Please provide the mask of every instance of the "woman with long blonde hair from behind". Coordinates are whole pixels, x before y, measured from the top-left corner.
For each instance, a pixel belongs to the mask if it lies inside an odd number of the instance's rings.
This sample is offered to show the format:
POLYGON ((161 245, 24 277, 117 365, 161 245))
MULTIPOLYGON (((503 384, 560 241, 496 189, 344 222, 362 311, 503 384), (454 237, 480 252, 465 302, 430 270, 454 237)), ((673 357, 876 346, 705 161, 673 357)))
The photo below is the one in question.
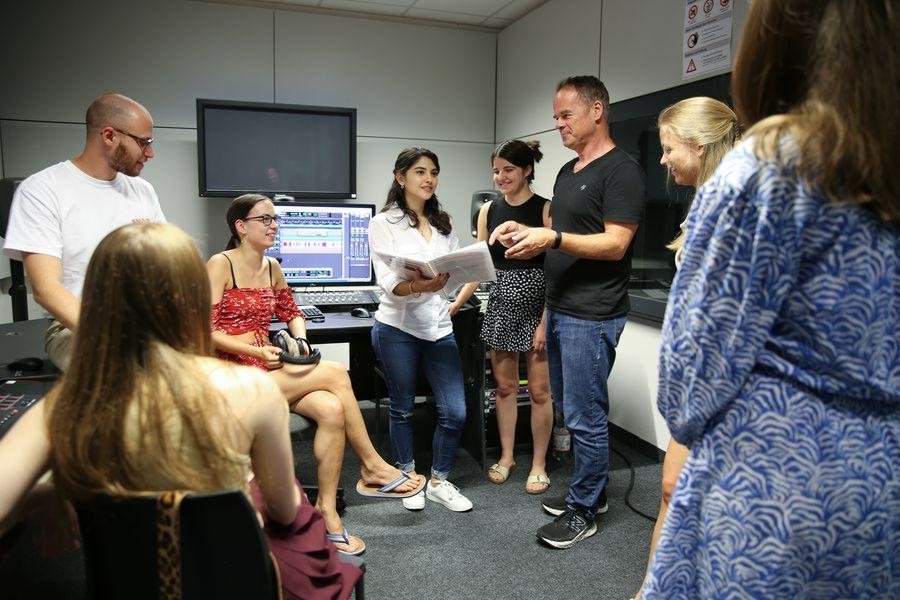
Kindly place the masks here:
MULTIPOLYGON (((694 97, 682 100, 664 109, 658 119, 659 135, 663 153, 659 163, 667 167, 670 177, 676 184, 698 188, 710 178, 720 162, 740 137, 740 130, 735 113, 723 102, 707 97, 694 97)), ((652 558, 681 469, 689 453, 689 449, 670 437, 663 465, 662 476, 662 499, 656 523, 652 535, 649 556, 652 558)), ((682 223, 680 233, 667 247, 675 252, 676 267, 680 266, 685 235, 685 223, 682 223)))
POLYGON ((266 522, 267 539, 278 564, 285 598, 348 598, 360 572, 341 564, 327 539, 324 521, 308 502, 294 479, 286 400, 274 382, 256 369, 230 365, 213 358, 209 322, 209 285, 202 259, 192 240, 174 225, 136 224, 112 231, 97 247, 87 269, 78 330, 72 360, 59 385, 45 399, 30 410, 0 442, 0 519, 7 517, 48 465, 52 468, 54 482, 68 499, 83 500, 99 494, 126 495, 178 490, 201 492, 241 489, 250 495, 266 522))

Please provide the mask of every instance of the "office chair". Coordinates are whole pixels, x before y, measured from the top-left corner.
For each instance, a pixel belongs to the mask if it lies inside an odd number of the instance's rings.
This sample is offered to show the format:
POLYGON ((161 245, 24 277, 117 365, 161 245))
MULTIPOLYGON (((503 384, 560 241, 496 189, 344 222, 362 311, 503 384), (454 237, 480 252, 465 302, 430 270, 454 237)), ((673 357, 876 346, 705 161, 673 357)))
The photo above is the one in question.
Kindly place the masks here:
MULTIPOLYGON (((220 600, 239 599, 281 599, 282 595, 279 576, 254 509, 244 493, 234 490, 205 494, 186 494, 178 507, 170 502, 171 494, 126 497, 100 496, 76 504, 83 545, 88 599, 95 600, 126 598, 144 600, 216 598, 220 600), (180 530, 178 535, 171 524, 177 519, 180 530)), ((357 557, 341 557, 341 561, 358 566, 365 574, 365 562, 357 557)), ((362 577, 355 588, 356 599, 364 600, 364 585, 362 577)))
POLYGON ((128 597, 137 600, 216 598, 226 599, 257 598, 281 599, 281 591, 277 573, 254 510, 246 496, 240 490, 208 494, 186 495, 175 513, 159 508, 172 505, 159 496, 118 497, 100 496, 76 504, 84 551, 88 598, 99 600, 128 597), (173 541, 171 554, 158 546, 165 541, 173 541), (175 518, 180 524, 180 535, 171 527, 175 518))
MULTIPOLYGON (((9 292, 12 299, 12 313, 14 321, 23 321, 28 320, 27 293, 23 263, 16 260, 10 259, 11 286, 9 292)), ((24 178, 5 178, 0 180, 0 237, 5 238, 14 194, 17 187, 22 182, 24 178)))

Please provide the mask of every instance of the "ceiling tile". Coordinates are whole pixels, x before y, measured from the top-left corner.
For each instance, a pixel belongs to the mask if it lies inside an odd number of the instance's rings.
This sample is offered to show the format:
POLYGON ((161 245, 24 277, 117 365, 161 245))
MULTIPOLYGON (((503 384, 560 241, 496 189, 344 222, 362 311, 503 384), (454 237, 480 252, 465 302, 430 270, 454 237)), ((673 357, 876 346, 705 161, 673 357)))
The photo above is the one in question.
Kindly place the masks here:
POLYGON ((481 25, 485 27, 493 28, 498 29, 502 29, 506 27, 514 21, 510 19, 501 19, 492 17, 485 20, 481 25))
MULTIPOLYGON (((387 5, 407 7, 412 6, 415 2, 415 0, 352 0, 352 2, 367 5, 373 4, 378 5, 387 5)), ((323 6, 326 6, 332 3, 331 0, 323 0, 323 6)))
POLYGON ((520 18, 546 2, 546 0, 512 0, 511 2, 496 13, 491 16, 498 18, 516 20, 520 18))
POLYGON ((302 6, 319 6, 321 0, 271 0, 275 3, 280 4, 302 6))
POLYGON ((323 0, 322 8, 353 11, 364 13, 399 16, 403 14, 406 9, 405 5, 379 3, 373 2, 365 2, 357 0, 323 0))
POLYGON ((506 5, 510 0, 417 0, 413 5, 413 9, 431 10, 449 13, 455 13, 471 15, 491 16, 506 5))
POLYGON ((469 15, 460 13, 432 10, 419 9, 414 7, 405 12, 404 16, 412 18, 424 19, 462 24, 475 25, 480 25, 487 17, 480 15, 469 15))
POLYGON ((282 5, 287 9, 292 6, 301 11, 311 7, 315 12, 340 11, 348 11, 380 17, 404 17, 464 25, 480 26, 494 30, 502 29, 546 2, 548 0, 201 0, 209 2, 235 3, 253 6, 263 6, 282 5))

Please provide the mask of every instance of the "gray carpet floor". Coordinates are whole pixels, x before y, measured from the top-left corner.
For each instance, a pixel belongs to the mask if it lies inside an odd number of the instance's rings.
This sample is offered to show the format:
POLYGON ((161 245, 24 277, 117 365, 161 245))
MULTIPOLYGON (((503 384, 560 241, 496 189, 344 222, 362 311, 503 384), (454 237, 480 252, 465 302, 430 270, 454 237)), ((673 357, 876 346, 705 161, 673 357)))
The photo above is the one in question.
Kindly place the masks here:
MULTIPOLYGON (((347 505, 343 520, 349 531, 367 541, 365 590, 369 599, 544 599, 627 599, 636 592, 643 577, 652 523, 627 507, 624 500, 631 473, 622 458, 612 452, 608 513, 598 518, 599 533, 569 549, 559 550, 542 545, 535 537, 536 529, 551 520, 540 508, 540 496, 527 495, 523 489, 530 465, 530 452, 516 455, 519 467, 504 485, 491 484, 476 461, 464 451, 459 451, 450 479, 475 503, 471 513, 454 513, 428 500, 422 512, 406 512, 400 501, 365 498, 354 491, 360 467, 353 450, 347 449, 342 477, 347 505)), ((50 558, 33 544, 34 533, 26 533, 12 548, 0 547, 0 596, 4 599, 83 599, 85 585, 81 552, 76 549, 50 558)), ((636 469, 631 501, 639 510, 655 516, 660 498, 661 463, 625 440, 614 437, 611 446, 625 455, 636 469)), ((316 481, 311 449, 314 427, 292 433, 298 478, 307 484, 316 481)), ((428 471, 433 418, 428 410, 416 410, 416 456, 420 471, 428 471)), ((552 468, 549 495, 564 494, 573 468, 569 460, 552 468)), ((363 410, 371 432, 374 425, 372 409, 363 410)), ((390 451, 384 443, 383 454, 390 461, 390 451)))
MULTIPOLYGON (((632 472, 617 453, 611 452, 611 476, 608 489, 609 511, 598 518, 599 533, 566 550, 553 549, 536 540, 535 531, 553 518, 544 513, 539 504, 542 496, 525 494, 524 485, 532 460, 527 448, 516 456, 518 467, 504 485, 492 484, 469 454, 460 449, 450 479, 475 505, 468 513, 455 513, 429 500, 423 512, 406 511, 399 500, 362 497, 354 489, 359 476, 357 456, 348 448, 342 473, 347 508, 343 520, 350 533, 362 537, 366 543, 366 591, 368 598, 493 599, 536 598, 589 599, 629 599, 639 588, 645 567, 653 523, 626 507, 625 496, 632 472)), ((635 480, 630 500, 639 511, 655 516, 659 506, 661 464, 625 440, 613 438, 612 449, 622 453, 634 467, 635 480)), ((430 443, 433 420, 425 409, 416 412, 416 460, 422 473, 430 463, 430 443)), ((312 428, 295 435, 294 445, 300 481, 313 481, 315 471, 311 459, 312 428)), ((573 469, 570 461, 557 464, 550 473, 552 484, 547 496, 565 494, 573 469)), ((380 449, 387 460, 391 460, 387 442, 380 449)), ((371 431, 373 415, 363 410, 371 431)), ((489 454, 489 463, 498 456, 489 454)))

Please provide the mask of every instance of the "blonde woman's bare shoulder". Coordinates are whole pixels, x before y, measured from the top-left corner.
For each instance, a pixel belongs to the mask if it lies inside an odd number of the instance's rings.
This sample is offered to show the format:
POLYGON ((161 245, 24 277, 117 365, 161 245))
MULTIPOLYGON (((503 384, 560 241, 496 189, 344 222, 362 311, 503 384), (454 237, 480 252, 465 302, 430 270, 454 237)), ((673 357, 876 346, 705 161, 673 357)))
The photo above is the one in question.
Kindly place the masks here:
POLYGON ((265 410, 277 405, 286 406, 286 401, 283 394, 275 381, 263 371, 257 368, 235 364, 212 358, 202 358, 202 367, 207 373, 212 383, 223 395, 234 408, 238 409, 251 407, 265 410))

